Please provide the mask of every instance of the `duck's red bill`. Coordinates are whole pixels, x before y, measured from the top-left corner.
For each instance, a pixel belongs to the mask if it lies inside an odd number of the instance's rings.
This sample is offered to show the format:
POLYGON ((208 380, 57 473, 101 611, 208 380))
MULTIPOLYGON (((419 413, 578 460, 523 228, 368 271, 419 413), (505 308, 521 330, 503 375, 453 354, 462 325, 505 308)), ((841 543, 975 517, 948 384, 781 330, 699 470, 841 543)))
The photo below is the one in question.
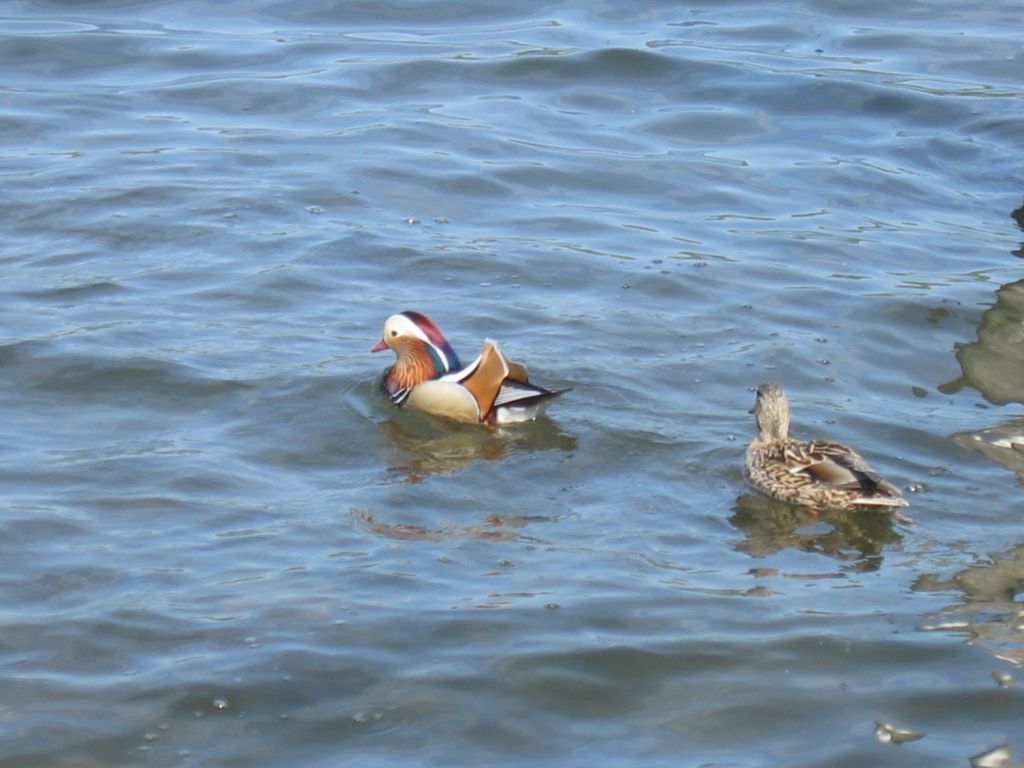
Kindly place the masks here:
POLYGON ((378 352, 386 350, 388 347, 384 340, 382 339, 369 351, 374 352, 378 352))

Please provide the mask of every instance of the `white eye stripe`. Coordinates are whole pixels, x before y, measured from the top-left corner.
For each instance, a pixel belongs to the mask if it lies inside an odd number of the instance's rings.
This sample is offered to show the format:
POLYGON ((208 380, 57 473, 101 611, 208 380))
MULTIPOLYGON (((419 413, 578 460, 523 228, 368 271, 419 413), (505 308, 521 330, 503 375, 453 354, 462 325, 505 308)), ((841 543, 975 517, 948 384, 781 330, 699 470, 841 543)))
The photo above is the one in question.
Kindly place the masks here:
POLYGON ((408 318, 403 315, 394 315, 388 319, 385 325, 385 333, 392 336, 406 335, 415 337, 427 343, 431 343, 429 339, 422 330, 408 318))
POLYGON ((410 336, 421 340, 433 350, 442 363, 445 371, 451 370, 453 364, 444 350, 436 345, 417 324, 404 315, 399 314, 389 317, 385 324, 385 335, 393 337, 402 336, 410 336))

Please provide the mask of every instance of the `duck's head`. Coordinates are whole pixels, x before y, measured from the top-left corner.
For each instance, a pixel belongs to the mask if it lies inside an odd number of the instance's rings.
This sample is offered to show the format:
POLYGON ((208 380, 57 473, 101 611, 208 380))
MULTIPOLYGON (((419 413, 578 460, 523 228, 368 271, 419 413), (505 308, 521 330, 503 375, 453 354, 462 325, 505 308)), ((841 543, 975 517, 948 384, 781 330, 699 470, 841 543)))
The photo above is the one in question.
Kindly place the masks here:
POLYGON ((755 416, 761 439, 784 440, 788 438, 790 415, 788 400, 782 387, 774 382, 766 382, 757 387, 755 403, 751 411, 755 416))
POLYGON ((397 357, 397 366, 411 365, 420 368, 430 368, 430 374, 424 378, 432 378, 457 369, 461 367, 456 354, 437 325, 426 315, 413 311, 407 311, 391 316, 385 321, 382 338, 370 351, 375 352, 392 349, 397 357))

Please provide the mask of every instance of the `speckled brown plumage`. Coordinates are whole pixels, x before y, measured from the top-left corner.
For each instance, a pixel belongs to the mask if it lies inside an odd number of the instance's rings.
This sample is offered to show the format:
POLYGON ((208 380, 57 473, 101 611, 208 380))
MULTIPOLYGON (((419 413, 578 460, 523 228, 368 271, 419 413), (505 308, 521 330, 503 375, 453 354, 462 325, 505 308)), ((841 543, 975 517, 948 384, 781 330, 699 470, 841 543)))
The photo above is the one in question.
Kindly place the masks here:
POLYGON ((759 386, 754 410, 759 432, 746 450, 745 471, 751 484, 766 494, 786 502, 817 509, 892 508, 907 506, 896 486, 882 478, 855 449, 842 443, 826 440, 801 442, 789 437, 789 404, 782 387, 772 381, 759 386))

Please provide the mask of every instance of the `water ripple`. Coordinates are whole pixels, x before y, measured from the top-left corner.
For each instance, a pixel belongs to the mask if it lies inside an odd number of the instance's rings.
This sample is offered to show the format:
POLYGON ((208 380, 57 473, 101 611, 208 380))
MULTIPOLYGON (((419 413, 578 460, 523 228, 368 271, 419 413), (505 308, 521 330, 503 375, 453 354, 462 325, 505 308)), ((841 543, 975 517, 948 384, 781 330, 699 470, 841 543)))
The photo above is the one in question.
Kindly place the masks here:
POLYGON ((1 314, 0 550, 8 567, 0 581, 0 765, 580 764, 679 763, 718 765, 965 765, 984 748, 1014 740, 1017 687, 1000 683, 1021 659, 1015 592, 1020 583, 1016 362, 1021 142, 1018 7, 816 0, 797 7, 721 4, 355 3, 209 2, 81 7, 58 0, 12 6, 0 22, 4 242, 1 314), (515 430, 464 429, 393 409, 377 390, 386 359, 368 354, 387 315, 407 308, 431 314, 467 360, 491 337, 543 383, 574 388, 543 419, 515 430), (743 451, 754 430, 751 387, 774 378, 792 393, 794 434, 848 440, 906 489, 915 522, 794 510, 752 494, 742 476, 743 451), (898 747, 877 741, 876 722, 926 736, 898 747))

